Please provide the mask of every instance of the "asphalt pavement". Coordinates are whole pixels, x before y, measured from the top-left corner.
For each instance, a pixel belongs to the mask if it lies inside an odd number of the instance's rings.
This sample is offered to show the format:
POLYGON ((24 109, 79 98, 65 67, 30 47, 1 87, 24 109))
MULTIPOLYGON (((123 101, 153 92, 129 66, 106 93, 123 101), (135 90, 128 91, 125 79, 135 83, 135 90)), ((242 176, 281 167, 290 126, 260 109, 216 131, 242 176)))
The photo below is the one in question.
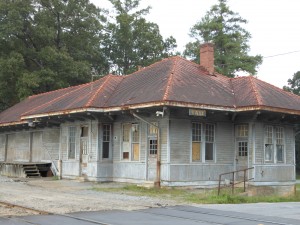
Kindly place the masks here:
POLYGON ((48 215, 30 216, 22 217, 0 218, 0 225, 27 225, 31 224, 42 225, 90 225, 94 224, 111 225, 161 225, 192 225, 196 224, 207 225, 290 225, 300 225, 300 203, 281 203, 269 204, 260 203, 258 204, 226 205, 210 205, 188 206, 180 206, 156 208, 152 208, 134 211, 115 211, 81 212, 62 215, 48 215))

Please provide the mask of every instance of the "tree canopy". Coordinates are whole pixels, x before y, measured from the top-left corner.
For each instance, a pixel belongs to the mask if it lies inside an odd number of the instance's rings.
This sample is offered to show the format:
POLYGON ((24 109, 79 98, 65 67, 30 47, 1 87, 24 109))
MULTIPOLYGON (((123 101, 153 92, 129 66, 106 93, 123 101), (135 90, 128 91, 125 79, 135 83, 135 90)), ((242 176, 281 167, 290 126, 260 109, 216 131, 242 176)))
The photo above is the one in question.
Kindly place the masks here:
POLYGON ((246 19, 241 18, 239 14, 230 10, 227 4, 227 0, 219 0, 217 4, 212 6, 202 19, 191 28, 190 36, 196 40, 188 43, 184 52, 184 56, 192 59, 198 63, 200 59, 199 54, 199 49, 200 43, 211 42, 215 44, 215 68, 217 72, 230 77, 234 77, 236 72, 241 71, 247 72, 253 75, 257 72, 255 68, 262 63, 262 58, 260 55, 250 56, 248 54, 250 47, 248 43, 251 37, 250 33, 243 28, 243 25, 247 23, 246 19))
POLYGON ((150 8, 138 9, 140 0, 109 0, 113 5, 115 13, 98 8, 87 0, 0 0, 0 111, 18 102, 27 96, 83 83, 90 81, 93 72, 99 75, 105 75, 110 72, 122 75, 135 71, 138 66, 146 66, 162 58, 173 54, 173 49, 176 45, 176 41, 172 36, 163 41, 158 25, 147 21, 143 16, 147 14, 150 8))
POLYGON ((300 71, 299 71, 295 73, 294 74, 292 78, 293 79, 288 79, 288 85, 283 87, 284 90, 291 92, 297 95, 300 95, 300 71))
POLYGON ((174 48, 177 47, 176 41, 172 36, 164 40, 160 33, 158 25, 148 21, 143 17, 149 13, 150 7, 143 9, 139 9, 140 0, 109 0, 113 5, 116 14, 113 20, 108 24, 107 41, 106 49, 107 57, 109 58, 112 72, 122 75, 125 75, 136 70, 138 66, 147 66, 163 58, 174 54, 174 48))
POLYGON ((85 0, 0 0, 0 68, 0 109, 5 108, 17 102, 21 99, 30 95, 87 82, 90 78, 91 67, 96 68, 100 72, 108 72, 108 64, 100 48, 100 44, 103 39, 103 30, 105 19, 104 14, 92 4, 85 0))

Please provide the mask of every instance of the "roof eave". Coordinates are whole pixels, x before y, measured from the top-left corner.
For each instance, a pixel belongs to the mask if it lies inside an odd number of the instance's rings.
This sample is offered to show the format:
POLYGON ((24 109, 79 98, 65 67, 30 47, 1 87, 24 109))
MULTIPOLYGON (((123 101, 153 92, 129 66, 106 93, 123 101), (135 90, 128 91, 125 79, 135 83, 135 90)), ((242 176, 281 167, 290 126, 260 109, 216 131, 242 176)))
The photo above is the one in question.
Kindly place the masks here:
POLYGON ((18 125, 27 123, 29 119, 30 120, 45 117, 64 115, 80 113, 89 112, 99 112, 97 113, 113 112, 136 109, 156 107, 163 106, 170 106, 186 108, 195 108, 200 109, 221 111, 234 112, 258 111, 266 111, 296 115, 300 115, 300 110, 294 110, 275 107, 265 106, 255 106, 235 107, 223 106, 200 104, 194 103, 190 103, 174 101, 158 101, 156 102, 152 102, 137 104, 118 106, 114 107, 98 108, 83 108, 68 110, 53 112, 37 114, 29 115, 25 115, 20 118, 20 121, 4 123, 0 124, 0 127, 18 125))

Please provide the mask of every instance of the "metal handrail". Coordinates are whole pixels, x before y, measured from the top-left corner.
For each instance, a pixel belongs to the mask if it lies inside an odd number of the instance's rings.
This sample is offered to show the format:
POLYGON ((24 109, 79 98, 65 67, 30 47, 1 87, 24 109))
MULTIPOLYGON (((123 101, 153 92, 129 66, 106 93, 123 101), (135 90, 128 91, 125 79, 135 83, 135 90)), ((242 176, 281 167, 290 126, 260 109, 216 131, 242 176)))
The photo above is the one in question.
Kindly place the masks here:
POLYGON ((246 179, 246 171, 253 169, 255 168, 253 167, 250 168, 239 170, 229 172, 220 174, 219 177, 218 191, 218 195, 220 195, 221 186, 222 176, 230 174, 232 174, 232 181, 230 183, 232 190, 232 194, 234 194, 234 188, 236 184, 244 183, 244 193, 246 190, 246 182, 247 182, 254 179, 255 178, 246 179), (240 173, 238 172, 243 172, 243 181, 235 182, 235 174, 240 173))
POLYGON ((52 163, 51 162, 52 166, 50 167, 52 172, 55 176, 58 175, 58 170, 54 162, 54 160, 53 160, 51 155, 47 147, 43 144, 43 148, 45 149, 49 156, 52 163))

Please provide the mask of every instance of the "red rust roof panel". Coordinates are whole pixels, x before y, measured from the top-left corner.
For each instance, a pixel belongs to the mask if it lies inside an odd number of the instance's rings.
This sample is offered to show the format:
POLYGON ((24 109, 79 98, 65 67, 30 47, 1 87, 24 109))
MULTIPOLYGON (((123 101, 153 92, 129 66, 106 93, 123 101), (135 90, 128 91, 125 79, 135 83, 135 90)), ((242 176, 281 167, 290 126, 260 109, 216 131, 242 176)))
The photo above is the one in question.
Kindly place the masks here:
POLYGON ((287 109, 294 110, 300 110, 300 97, 289 92, 287 92, 283 90, 265 82, 254 78, 254 84, 260 99, 261 99, 261 105, 271 107, 287 109))
POLYGON ((235 98, 235 103, 236 107, 240 107, 253 106, 258 105, 258 101, 254 87, 250 79, 252 79, 249 77, 238 77, 240 78, 235 78, 231 79, 233 90, 233 91, 235 98))
POLYGON ((122 106, 143 103, 151 102, 162 101, 165 91, 166 86, 168 79, 169 74, 170 74, 174 64, 174 57, 152 64, 151 66, 142 69, 130 75, 124 77, 124 78, 110 98, 108 102, 106 103, 106 107, 122 106))
POLYGON ((229 107, 233 107, 234 101, 229 78, 221 75, 212 76, 208 74, 203 69, 200 65, 196 64, 181 58, 178 59, 176 64, 175 69, 173 76, 172 88, 170 88, 170 92, 167 100, 184 102, 188 103, 192 103, 209 105, 229 107))
POLYGON ((0 114, 0 124, 20 121, 21 116, 52 113, 79 109, 121 107, 129 105, 142 104, 157 102, 173 102, 188 103, 220 107, 233 108, 252 106, 262 106, 300 111, 300 97, 284 91, 267 83, 252 77, 229 78, 218 74, 212 76, 201 66, 177 56, 163 60, 127 76, 119 76, 109 75, 90 83, 32 96, 1 113, 0 114))

